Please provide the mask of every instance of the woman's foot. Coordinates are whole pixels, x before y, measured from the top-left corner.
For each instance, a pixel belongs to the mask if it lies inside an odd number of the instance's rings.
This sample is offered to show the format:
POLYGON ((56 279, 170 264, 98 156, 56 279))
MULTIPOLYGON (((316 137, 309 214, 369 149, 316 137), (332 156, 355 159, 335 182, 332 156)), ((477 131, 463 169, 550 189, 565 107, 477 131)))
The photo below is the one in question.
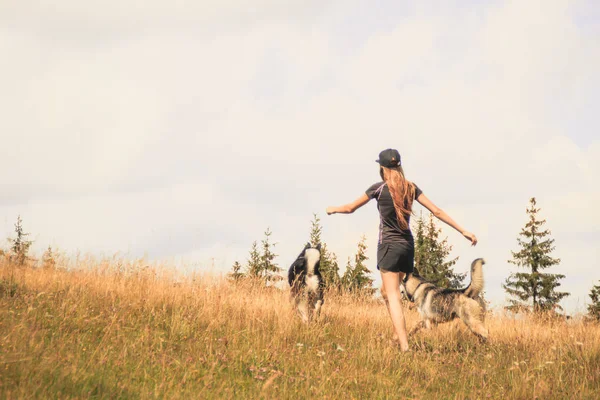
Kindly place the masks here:
POLYGON ((399 347, 402 352, 409 352, 410 350, 408 343, 403 343, 402 344, 397 335, 394 335, 390 340, 390 344, 399 347))

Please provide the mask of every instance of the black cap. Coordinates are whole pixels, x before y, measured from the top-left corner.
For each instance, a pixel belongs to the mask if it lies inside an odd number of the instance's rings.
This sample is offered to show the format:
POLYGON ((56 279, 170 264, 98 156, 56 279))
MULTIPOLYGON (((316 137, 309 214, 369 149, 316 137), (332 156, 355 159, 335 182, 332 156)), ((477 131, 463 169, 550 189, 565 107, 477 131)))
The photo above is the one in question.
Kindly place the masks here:
POLYGON ((375 160, 382 166, 388 168, 395 168, 401 165, 401 160, 399 152, 395 149, 387 149, 380 152, 378 160, 375 160))

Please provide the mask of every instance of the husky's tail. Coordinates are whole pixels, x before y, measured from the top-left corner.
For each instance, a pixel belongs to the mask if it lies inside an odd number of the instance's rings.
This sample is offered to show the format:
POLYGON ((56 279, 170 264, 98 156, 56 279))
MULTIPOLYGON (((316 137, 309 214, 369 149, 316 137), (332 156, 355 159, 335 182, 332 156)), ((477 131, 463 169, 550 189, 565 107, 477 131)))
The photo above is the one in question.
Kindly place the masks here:
POLYGON ((483 289, 484 285, 483 270, 483 265, 485 264, 485 260, 482 258, 478 258, 473 261, 471 265, 471 281, 468 287, 464 289, 464 294, 471 298, 475 299, 479 295, 483 289))

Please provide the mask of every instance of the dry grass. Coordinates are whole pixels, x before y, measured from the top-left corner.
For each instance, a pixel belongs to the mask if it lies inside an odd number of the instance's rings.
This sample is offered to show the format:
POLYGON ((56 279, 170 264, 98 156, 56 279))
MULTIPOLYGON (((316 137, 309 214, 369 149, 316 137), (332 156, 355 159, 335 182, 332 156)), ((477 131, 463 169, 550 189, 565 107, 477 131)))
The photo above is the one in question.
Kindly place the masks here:
MULTIPOLYGON (((391 327, 384 305, 377 301, 357 301, 347 297, 327 297, 321 321, 305 327, 292 312, 287 292, 250 284, 234 284, 215 277, 189 277, 183 280, 155 269, 143 269, 140 262, 86 260, 75 270, 16 269, 0 261, 0 398, 370 398, 449 398, 453 399, 498 398, 587 398, 600 398, 600 326, 580 322, 516 320, 500 317, 489 317, 490 343, 483 345, 458 321, 411 337, 412 353, 403 355, 389 342, 391 327)), ((416 313, 408 311, 408 327, 418 322, 416 313)))

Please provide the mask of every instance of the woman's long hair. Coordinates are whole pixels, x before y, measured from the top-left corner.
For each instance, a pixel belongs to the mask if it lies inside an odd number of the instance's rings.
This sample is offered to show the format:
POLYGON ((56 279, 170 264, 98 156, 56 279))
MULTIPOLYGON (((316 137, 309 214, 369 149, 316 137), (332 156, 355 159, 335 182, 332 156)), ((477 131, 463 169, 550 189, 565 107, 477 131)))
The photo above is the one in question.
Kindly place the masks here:
POLYGON ((387 185, 392 198, 398 221, 400 228, 404 230, 408 229, 408 220, 412 211, 412 206, 415 194, 415 188, 413 184, 406 180, 402 167, 398 166, 399 167, 392 168, 380 167, 380 175, 387 185))

